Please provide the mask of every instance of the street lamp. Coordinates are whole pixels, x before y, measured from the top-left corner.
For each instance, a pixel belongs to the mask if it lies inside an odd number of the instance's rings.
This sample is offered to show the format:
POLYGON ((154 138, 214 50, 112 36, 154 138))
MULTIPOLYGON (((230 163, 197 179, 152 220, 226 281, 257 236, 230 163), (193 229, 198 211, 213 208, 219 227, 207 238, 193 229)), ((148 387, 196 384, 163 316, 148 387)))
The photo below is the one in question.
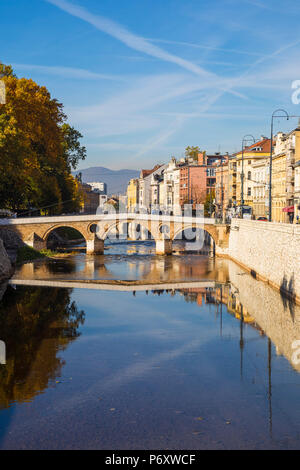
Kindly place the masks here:
POLYGON ((281 109, 278 109, 273 112, 271 120, 271 140, 270 145, 271 145, 270 149, 270 153, 269 174, 269 222, 273 221, 272 220, 272 163, 273 143, 273 123, 274 117, 279 117, 277 118, 286 117, 288 121, 289 119, 289 115, 285 110, 281 109), (276 116, 277 111, 285 114, 281 115, 276 116))
POLYGON ((246 142, 253 141, 253 143, 255 143, 255 139, 252 134, 248 134, 246 135, 245 135, 242 141, 242 163, 241 182, 241 218, 243 218, 244 198, 244 145, 246 142))
POLYGON ((211 217, 212 209, 211 186, 211 180, 210 176, 211 178, 210 169, 208 168, 206 169, 207 179, 207 184, 209 184, 209 205, 210 219, 211 217))

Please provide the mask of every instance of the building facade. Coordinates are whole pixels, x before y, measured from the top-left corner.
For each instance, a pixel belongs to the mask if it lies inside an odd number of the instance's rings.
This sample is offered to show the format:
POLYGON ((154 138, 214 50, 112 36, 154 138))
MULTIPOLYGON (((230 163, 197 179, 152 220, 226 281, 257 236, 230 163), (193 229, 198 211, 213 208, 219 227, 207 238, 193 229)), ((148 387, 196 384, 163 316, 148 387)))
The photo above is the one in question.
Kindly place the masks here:
POLYGON ((289 133, 285 134, 281 132, 277 134, 272 159, 272 220, 275 222, 289 223, 298 221, 299 211, 299 172, 300 150, 300 126, 289 133))
POLYGON ((128 212, 132 212, 135 211, 137 206, 139 202, 139 179, 135 178, 130 180, 127 189, 127 208, 128 212))
POLYGON ((243 202, 244 206, 250 206, 252 209, 253 216, 256 217, 254 202, 254 190, 256 186, 256 182, 254 178, 253 165, 258 161, 266 159, 270 154, 271 149, 270 140, 262 135, 261 139, 250 146, 244 148, 244 150, 237 153, 232 156, 229 161, 229 182, 228 195, 233 207, 237 209, 241 207, 243 202))
POLYGON ((216 176, 215 195, 216 216, 225 221, 227 213, 229 202, 228 185, 229 173, 229 169, 228 160, 224 163, 219 163, 216 167, 215 172, 216 176))

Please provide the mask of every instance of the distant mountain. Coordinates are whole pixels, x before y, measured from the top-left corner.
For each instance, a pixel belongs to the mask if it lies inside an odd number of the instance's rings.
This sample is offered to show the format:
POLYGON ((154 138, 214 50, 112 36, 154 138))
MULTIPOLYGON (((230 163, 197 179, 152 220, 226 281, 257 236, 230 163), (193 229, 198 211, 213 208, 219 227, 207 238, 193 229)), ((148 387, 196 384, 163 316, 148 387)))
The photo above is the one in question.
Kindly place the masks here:
POLYGON ((82 180, 84 183, 95 182, 103 182, 107 184, 107 190, 109 195, 114 194, 125 194, 126 192, 128 183, 130 179, 139 177, 140 171, 134 170, 122 169, 124 170, 113 170, 103 167, 92 167, 74 172, 73 173, 74 176, 81 172, 82 176, 82 180))

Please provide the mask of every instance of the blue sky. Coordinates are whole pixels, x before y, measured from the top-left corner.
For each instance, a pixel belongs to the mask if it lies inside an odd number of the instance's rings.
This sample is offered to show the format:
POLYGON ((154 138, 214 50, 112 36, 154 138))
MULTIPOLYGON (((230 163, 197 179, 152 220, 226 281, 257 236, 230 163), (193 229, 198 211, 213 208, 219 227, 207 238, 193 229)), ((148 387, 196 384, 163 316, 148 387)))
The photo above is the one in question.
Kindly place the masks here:
MULTIPOLYGON (((84 135, 83 142, 88 151, 88 159, 81 164, 81 168, 97 165, 114 169, 152 167, 155 163, 168 161, 171 156, 182 157, 186 146, 197 145, 209 152, 231 152, 239 150, 243 136, 250 133, 256 137, 270 134, 270 116, 275 109, 284 107, 290 114, 300 115, 300 106, 292 103, 292 82, 300 79, 300 3, 292 0, 223 0, 84 0, 0 0, 1 49, 0 60, 13 66, 18 76, 25 76, 47 86, 53 96, 63 103, 70 122, 84 135)), ((290 130, 298 124, 295 120, 275 122, 275 130, 290 130)))

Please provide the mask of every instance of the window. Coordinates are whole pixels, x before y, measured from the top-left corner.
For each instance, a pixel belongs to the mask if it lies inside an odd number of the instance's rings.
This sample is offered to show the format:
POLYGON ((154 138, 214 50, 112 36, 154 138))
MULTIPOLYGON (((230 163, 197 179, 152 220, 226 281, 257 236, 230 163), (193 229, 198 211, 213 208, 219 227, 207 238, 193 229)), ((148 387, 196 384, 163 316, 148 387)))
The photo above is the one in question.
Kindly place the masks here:
POLYGON ((248 171, 248 180, 251 180, 251 171, 248 171))
POLYGON ((247 196, 251 196, 251 187, 249 187, 248 190, 247 194, 249 195, 247 196))

